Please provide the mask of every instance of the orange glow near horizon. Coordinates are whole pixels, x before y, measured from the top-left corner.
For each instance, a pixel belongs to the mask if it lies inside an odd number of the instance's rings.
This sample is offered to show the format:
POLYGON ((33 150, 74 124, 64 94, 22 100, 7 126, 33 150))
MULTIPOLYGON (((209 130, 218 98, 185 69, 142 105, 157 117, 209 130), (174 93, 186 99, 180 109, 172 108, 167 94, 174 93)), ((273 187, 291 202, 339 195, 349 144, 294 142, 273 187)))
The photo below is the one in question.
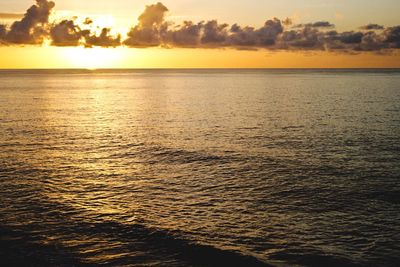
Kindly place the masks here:
POLYGON ((387 55, 368 53, 353 55, 324 52, 271 52, 266 50, 252 51, 240 51, 232 49, 170 49, 158 48, 136 49, 122 47, 116 48, 94 48, 72 47, 49 47, 25 46, 17 47, 9 46, 0 48, 1 59, 0 68, 5 69, 50 68, 83 68, 87 69, 106 68, 400 68, 400 53, 387 55))
POLYGON ((118 49, 91 48, 91 49, 80 47, 75 48, 65 48, 65 51, 61 54, 66 58, 67 64, 75 67, 76 68, 94 69, 101 68, 116 68, 120 63, 122 59, 123 55, 123 49, 118 48, 118 49))
POLYGON ((189 2, 181 0, 167 1, 133 1, 117 0, 113 1, 99 0, 95 3, 88 1, 68 0, 27 1, 5 1, 0 4, 0 69, 20 69, 81 68, 88 69, 111 68, 400 68, 400 55, 398 31, 400 27, 397 12, 400 2, 385 0, 360 8, 356 0, 347 1, 346 5, 331 1, 316 0, 321 4, 310 5, 303 3, 294 4, 292 0, 237 1, 234 6, 225 1, 214 1, 208 0, 189 2), (12 33, 12 22, 26 18, 28 22, 21 23, 29 28, 20 27, 12 33), (41 17, 36 17, 40 12, 34 12, 29 8, 31 4, 42 9, 41 17), (43 43, 44 39, 44 44, 40 46, 24 45, 17 44, 43 43), (210 33, 206 34, 206 27, 210 27, 210 33), (233 49, 240 46, 243 50, 233 49), (235 24, 236 30, 230 29, 235 24), (314 33, 309 36, 308 30, 314 33), (371 51, 359 53, 355 51, 371 51))

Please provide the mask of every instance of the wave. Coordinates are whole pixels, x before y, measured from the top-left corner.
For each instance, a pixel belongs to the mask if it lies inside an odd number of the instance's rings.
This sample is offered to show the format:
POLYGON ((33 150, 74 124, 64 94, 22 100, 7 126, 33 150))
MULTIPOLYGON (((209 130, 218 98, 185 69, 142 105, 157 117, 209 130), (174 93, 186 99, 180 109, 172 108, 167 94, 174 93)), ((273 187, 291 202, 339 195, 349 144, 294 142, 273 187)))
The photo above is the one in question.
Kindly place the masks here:
POLYGON ((137 263, 154 266, 163 266, 167 264, 173 266, 261 266, 266 267, 270 265, 251 256, 242 254, 236 251, 225 250, 206 245, 200 244, 187 240, 175 233, 159 229, 152 229, 140 224, 123 224, 116 222, 71 222, 62 222, 62 224, 51 230, 59 234, 59 239, 49 243, 40 239, 47 234, 29 229, 20 229, 0 228, 0 233, 2 237, 0 241, 0 256, 7 266, 73 266, 101 265, 114 266, 122 266, 137 263), (102 238, 100 243, 106 244, 102 249, 93 250, 88 244, 83 243, 79 245, 79 252, 72 247, 63 246, 62 244, 74 242, 73 240, 66 240, 67 237, 78 236, 102 238), (110 252, 108 247, 118 239, 118 248, 110 252))
POLYGON ((51 266, 81 266, 85 264, 80 261, 77 255, 61 248, 56 244, 45 244, 27 232, 8 228, 0 226, 0 259, 3 266, 40 266, 44 267, 51 266))
POLYGON ((185 263, 195 266, 269 266, 269 265, 251 256, 241 254, 241 253, 234 251, 220 249, 207 245, 199 244, 185 239, 174 233, 164 230, 156 229, 152 229, 140 224, 126 225, 114 222, 107 222, 94 225, 85 225, 91 228, 84 230, 98 231, 101 233, 109 232, 112 228, 112 231, 117 233, 130 241, 134 240, 136 245, 138 241, 141 241, 144 251, 150 251, 159 256, 163 253, 165 253, 165 258, 171 257, 173 254, 173 258, 185 263))

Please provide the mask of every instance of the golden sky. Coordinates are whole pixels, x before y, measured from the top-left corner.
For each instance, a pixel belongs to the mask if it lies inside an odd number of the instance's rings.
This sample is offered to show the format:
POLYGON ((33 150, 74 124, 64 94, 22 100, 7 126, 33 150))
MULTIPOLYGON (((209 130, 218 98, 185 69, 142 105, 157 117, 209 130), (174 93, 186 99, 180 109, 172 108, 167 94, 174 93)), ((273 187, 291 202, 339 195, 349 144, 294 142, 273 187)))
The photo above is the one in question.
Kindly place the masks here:
POLYGON ((0 4, 0 24, 7 25, 2 32, 0 27, 0 68, 297 68, 400 67, 400 34, 399 19, 396 10, 400 10, 400 1, 385 0, 377 2, 353 0, 343 1, 303 0, 261 1, 250 0, 244 1, 185 1, 181 0, 157 2, 147 1, 101 0, 97 1, 55 0, 55 6, 46 0, 33 1, 29 0, 2 0, 0 4), (26 12, 33 5, 38 8, 39 12, 26 12), (192 21, 185 25, 182 21, 192 21), (84 23, 87 17, 91 20, 84 23), (14 21, 19 21, 15 27, 14 21))

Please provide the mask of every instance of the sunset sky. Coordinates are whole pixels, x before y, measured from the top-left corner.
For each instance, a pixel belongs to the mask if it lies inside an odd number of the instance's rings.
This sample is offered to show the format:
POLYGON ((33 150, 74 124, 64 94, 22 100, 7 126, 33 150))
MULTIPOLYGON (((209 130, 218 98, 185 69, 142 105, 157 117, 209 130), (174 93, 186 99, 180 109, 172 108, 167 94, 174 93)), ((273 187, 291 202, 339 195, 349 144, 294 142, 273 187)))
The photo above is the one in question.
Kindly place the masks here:
POLYGON ((220 67, 241 68, 352 67, 400 67, 400 19, 398 15, 400 0, 371 1, 367 0, 245 0, 230 1, 190 0, 137 1, 116 0, 108 1, 54 0, 55 5, 45 0, 1 0, 0 6, 0 30, 0 68, 209 68, 220 67), (26 12, 33 5, 37 6, 33 10, 26 12), (15 21, 21 21, 16 25, 12 26, 15 21))

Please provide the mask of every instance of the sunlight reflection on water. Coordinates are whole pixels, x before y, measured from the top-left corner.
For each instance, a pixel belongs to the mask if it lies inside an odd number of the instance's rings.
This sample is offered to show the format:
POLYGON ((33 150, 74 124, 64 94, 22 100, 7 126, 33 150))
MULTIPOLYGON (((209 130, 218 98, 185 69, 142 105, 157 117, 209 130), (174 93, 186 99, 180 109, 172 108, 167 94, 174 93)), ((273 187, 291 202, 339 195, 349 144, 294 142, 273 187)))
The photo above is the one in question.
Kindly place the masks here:
MULTIPOLYGON (((391 264, 398 261, 396 236, 399 231, 399 183, 400 106, 399 73, 383 72, 371 73, 247 71, 159 71, 48 73, 0 73, 0 166, 1 190, 0 199, 0 226, 11 231, 20 231, 41 244, 58 244, 61 250, 73 256, 53 256, 53 262, 61 262, 69 257, 80 262, 120 264, 135 263, 178 266, 208 264, 195 257, 187 259, 193 246, 202 244, 212 246, 226 262, 225 250, 233 250, 265 261, 309 265, 316 261, 328 264, 391 264)), ((215 256, 216 251, 196 246, 195 251, 215 256)))

